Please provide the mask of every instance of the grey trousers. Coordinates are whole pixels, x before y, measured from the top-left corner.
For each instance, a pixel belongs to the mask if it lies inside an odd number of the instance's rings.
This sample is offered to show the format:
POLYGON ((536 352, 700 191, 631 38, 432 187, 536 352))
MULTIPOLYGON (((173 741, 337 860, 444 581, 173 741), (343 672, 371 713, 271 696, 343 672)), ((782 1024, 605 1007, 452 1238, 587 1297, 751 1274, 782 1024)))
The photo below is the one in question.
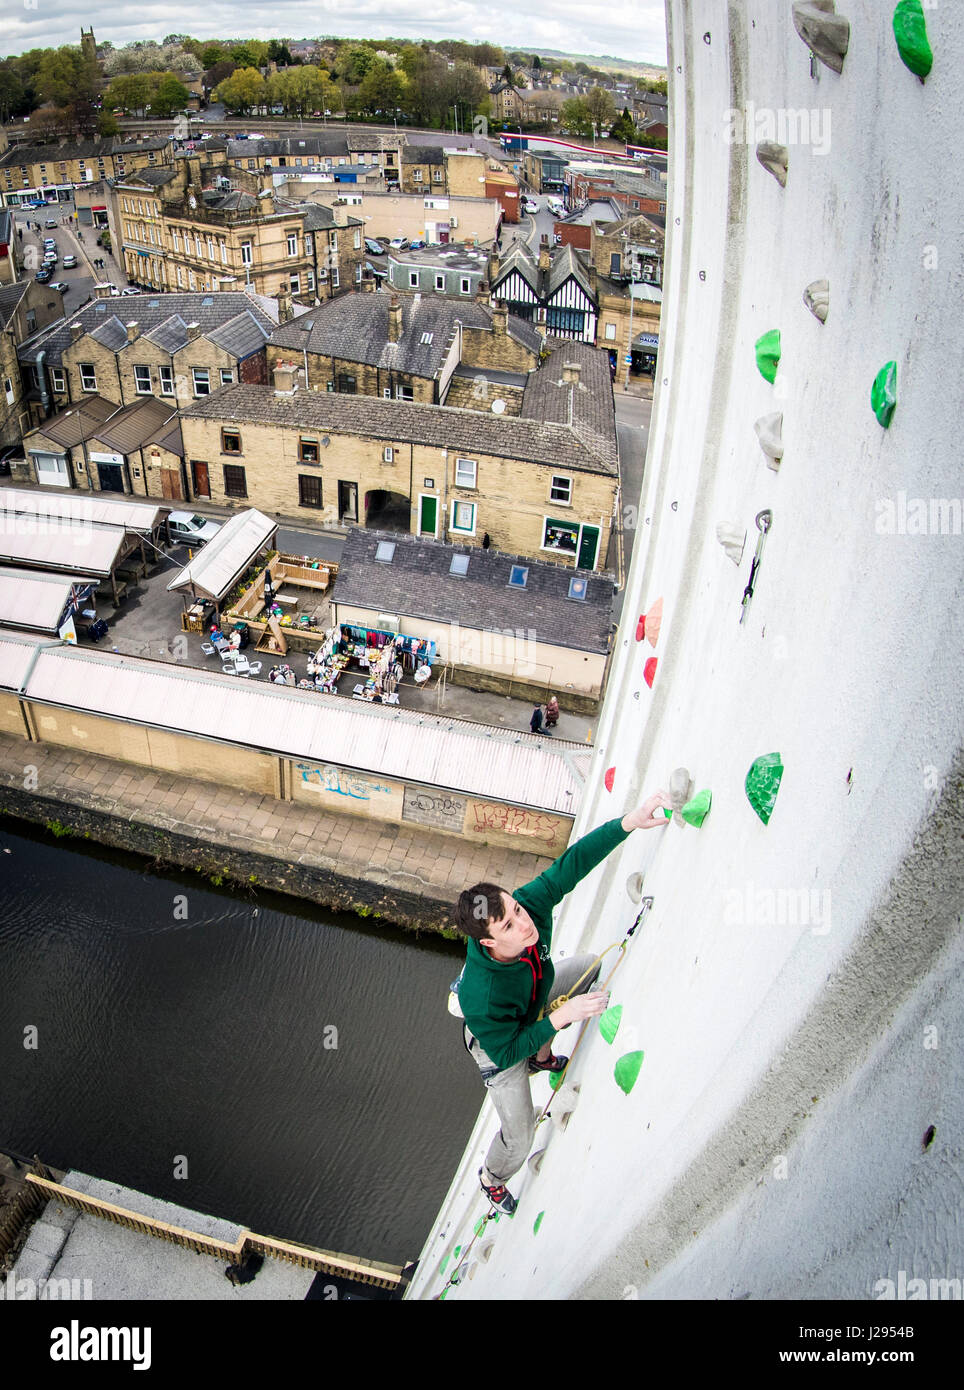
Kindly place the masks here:
MULTIPOLYGON (((519 1170, 526 1160, 534 1138, 535 1116, 532 1103, 527 1058, 505 1070, 498 1070, 475 1038, 465 1029, 466 1045, 479 1068, 501 1123, 500 1131, 493 1140, 486 1156, 482 1176, 487 1185, 495 1186, 503 1184, 519 1170)), ((561 961, 556 967, 555 979, 547 1004, 564 994, 570 994, 579 978, 594 963, 594 955, 585 955, 561 961)), ((575 993, 586 993, 598 977, 601 966, 597 965, 596 969, 581 983, 575 993)), ((555 1041, 551 1040, 550 1045, 555 1052, 555 1041)))

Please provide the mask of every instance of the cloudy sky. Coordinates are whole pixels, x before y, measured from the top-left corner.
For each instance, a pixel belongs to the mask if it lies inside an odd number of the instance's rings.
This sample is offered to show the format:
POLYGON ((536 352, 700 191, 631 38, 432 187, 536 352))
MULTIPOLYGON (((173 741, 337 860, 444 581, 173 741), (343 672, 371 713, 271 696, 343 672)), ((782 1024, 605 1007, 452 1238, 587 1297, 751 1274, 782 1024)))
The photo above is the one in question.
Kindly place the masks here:
POLYGON ((202 6, 182 0, 143 0, 135 5, 119 0, 0 0, 0 57, 34 48, 79 43, 80 27, 94 27, 95 37, 119 46, 136 39, 160 39, 175 31, 198 37, 238 36, 303 38, 330 34, 347 37, 457 38, 472 42, 489 41, 511 48, 542 47, 595 55, 612 55, 637 61, 666 64, 664 0, 525 0, 524 4, 498 6, 493 20, 493 5, 482 0, 450 0, 442 7, 417 0, 279 0, 269 6, 260 0, 211 0, 202 6))

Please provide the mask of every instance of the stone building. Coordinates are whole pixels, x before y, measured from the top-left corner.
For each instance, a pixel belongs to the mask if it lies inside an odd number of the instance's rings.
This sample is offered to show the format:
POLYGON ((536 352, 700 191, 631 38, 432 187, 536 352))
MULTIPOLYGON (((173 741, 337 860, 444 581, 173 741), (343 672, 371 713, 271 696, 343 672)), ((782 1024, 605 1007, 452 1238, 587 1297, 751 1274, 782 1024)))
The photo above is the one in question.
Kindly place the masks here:
POLYGON ((22 435, 32 422, 32 411, 37 389, 35 380, 21 373, 17 347, 26 339, 40 332, 50 323, 63 320, 62 294, 31 279, 0 286, 0 422, 0 450, 20 442, 22 435))
POLYGON ((174 160, 171 142, 164 136, 132 140, 128 138, 55 142, 39 145, 12 145, 0 154, 0 205, 16 206, 40 199, 48 202, 69 201, 75 188, 106 179, 124 178, 146 168, 173 168, 174 160))

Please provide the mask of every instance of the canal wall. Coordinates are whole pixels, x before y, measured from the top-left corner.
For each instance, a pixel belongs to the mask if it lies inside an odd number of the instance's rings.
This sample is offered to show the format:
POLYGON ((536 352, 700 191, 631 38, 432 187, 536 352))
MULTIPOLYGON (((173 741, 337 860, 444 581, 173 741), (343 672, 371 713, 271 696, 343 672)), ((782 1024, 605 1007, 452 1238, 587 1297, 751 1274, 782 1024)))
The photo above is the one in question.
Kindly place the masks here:
POLYGON ((419 826, 395 826, 303 806, 252 790, 217 787, 206 781, 133 768, 130 764, 88 753, 0 736, 0 825, 20 820, 48 828, 55 835, 89 840, 141 855, 153 863, 196 871, 214 884, 230 883, 249 890, 270 889, 332 909, 375 918, 416 931, 453 933, 452 909, 460 891, 475 881, 496 881, 515 888, 541 872, 551 860, 493 845, 465 845, 457 839, 419 826))

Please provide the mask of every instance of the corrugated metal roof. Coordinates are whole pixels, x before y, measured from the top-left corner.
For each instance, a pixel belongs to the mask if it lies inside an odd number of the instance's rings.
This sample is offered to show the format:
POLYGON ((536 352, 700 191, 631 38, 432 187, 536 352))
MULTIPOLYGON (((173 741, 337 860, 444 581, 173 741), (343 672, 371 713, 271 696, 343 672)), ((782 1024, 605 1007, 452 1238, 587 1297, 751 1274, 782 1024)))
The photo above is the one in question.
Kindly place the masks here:
POLYGON ((22 639, 5 634, 0 636, 0 688, 17 691, 21 690, 32 660, 39 646, 39 642, 29 639, 22 639))
POLYGON ((114 499, 95 494, 52 494, 5 487, 0 492, 0 511, 51 517, 60 517, 124 528, 128 531, 148 534, 172 508, 155 504, 114 499))
POLYGON ((168 591, 191 588, 218 600, 227 593, 276 529, 277 523, 258 511, 251 509, 237 514, 224 524, 219 532, 199 553, 167 586, 168 591))
POLYGON ((70 600, 73 585, 85 586, 92 581, 73 576, 3 568, 0 572, 0 623, 8 625, 55 633, 65 608, 70 600))
POLYGON ((0 512, 0 563, 34 566, 62 574, 79 574, 107 577, 126 541, 126 531, 116 526, 101 526, 91 522, 67 518, 0 512))
MULTIPOLYGON (((117 718, 321 764, 329 763, 391 778, 415 782, 546 811, 575 815, 592 751, 587 746, 555 740, 551 744, 520 734, 415 712, 363 705, 349 700, 129 657, 71 647, 52 647, 41 652, 28 683, 26 697, 59 706, 117 718)), ((10 657, 12 672, 23 669, 10 657)), ((0 638, 0 680, 4 669, 0 638)))

